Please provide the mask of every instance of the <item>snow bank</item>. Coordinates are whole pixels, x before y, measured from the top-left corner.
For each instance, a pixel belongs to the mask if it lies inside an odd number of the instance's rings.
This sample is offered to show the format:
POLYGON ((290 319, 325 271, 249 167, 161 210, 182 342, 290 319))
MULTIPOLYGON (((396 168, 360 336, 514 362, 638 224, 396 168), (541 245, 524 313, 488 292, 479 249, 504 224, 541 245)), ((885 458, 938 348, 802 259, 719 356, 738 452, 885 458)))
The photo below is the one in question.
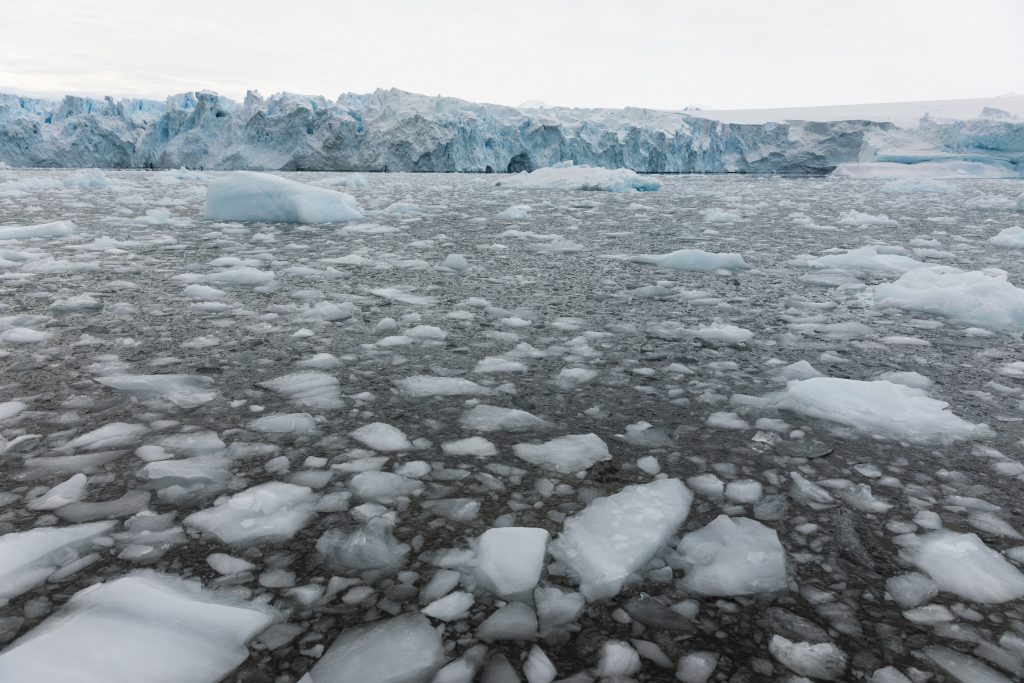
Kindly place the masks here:
POLYGON ((662 183, 658 179, 641 177, 634 171, 623 168, 611 169, 581 165, 573 165, 569 162, 566 164, 538 169, 528 173, 519 173, 503 181, 505 187, 520 189, 539 189, 626 192, 654 192, 661 188, 662 183))
POLYGON ((980 271, 964 271, 951 267, 935 266, 910 271, 894 282, 876 286, 873 294, 875 305, 936 314, 985 328, 1009 331, 1024 330, 1024 289, 1019 289, 1009 282, 1005 272, 995 269, 980 271))
POLYGON ((734 403, 791 410, 799 414, 826 420, 851 427, 870 435, 924 444, 935 443, 948 443, 991 435, 988 425, 969 423, 950 411, 946 402, 931 398, 922 390, 883 380, 867 381, 825 377, 816 378, 789 381, 785 392, 767 399, 759 399, 737 395, 732 398, 734 403))
POLYGON ((664 546, 686 518, 692 502, 692 493, 677 479, 661 479, 648 484, 627 486, 616 494, 595 499, 581 512, 566 520, 561 535, 548 547, 551 554, 566 565, 580 581, 581 591, 588 600, 606 599, 616 595, 629 575, 644 566, 660 548, 664 546))
POLYGON ((27 226, 0 226, 0 240, 14 240, 59 237, 65 237, 75 232, 76 226, 72 221, 57 221, 27 226))
POLYGON ((137 683, 141 681, 174 681, 178 683, 208 683, 223 679, 249 656, 246 642, 270 624, 275 611, 263 605, 228 601, 193 584, 162 574, 143 572, 89 587, 75 594, 62 609, 0 655, 0 681, 59 681, 79 683, 137 683))
POLYGON ((715 253, 692 249, 684 249, 661 255, 653 255, 643 254, 629 257, 627 260, 631 262, 650 264, 662 268, 684 271, 693 271, 740 270, 748 267, 741 255, 736 253, 715 253))
POLYGON ((785 590, 787 586, 785 553, 775 531, 754 520, 721 515, 701 529, 685 535, 677 548, 686 573, 680 585, 688 590, 705 596, 728 596, 785 590))
POLYGON ((337 222, 358 219, 363 216, 355 199, 350 195, 319 187, 306 185, 269 174, 245 171, 240 171, 211 181, 207 187, 205 217, 212 220, 315 223, 337 222))

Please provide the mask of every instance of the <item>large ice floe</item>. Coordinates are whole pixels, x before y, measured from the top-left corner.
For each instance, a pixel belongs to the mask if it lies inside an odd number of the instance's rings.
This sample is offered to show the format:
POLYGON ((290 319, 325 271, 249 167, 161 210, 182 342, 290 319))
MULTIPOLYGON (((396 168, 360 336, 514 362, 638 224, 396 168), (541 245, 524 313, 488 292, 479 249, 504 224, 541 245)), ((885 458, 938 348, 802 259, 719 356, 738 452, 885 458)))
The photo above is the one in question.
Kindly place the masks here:
POLYGON ((814 377, 809 379, 789 381, 784 392, 764 398, 736 395, 732 400, 736 404, 754 407, 787 410, 803 415, 844 425, 865 434, 917 443, 946 443, 988 436, 993 432, 986 424, 972 424, 952 412, 946 402, 932 398, 924 390, 885 380, 864 381, 829 377, 814 377))
POLYGON ((581 592, 590 600, 608 598, 617 594, 631 574, 641 568, 676 532, 689 513, 693 494, 677 479, 663 479, 646 484, 629 486, 615 494, 594 500, 580 513, 566 520, 562 531, 549 548, 553 556, 563 562, 580 584, 581 592))
POLYGON ((325 188, 307 185, 274 175, 244 171, 240 171, 231 175, 211 181, 207 187, 205 217, 216 220, 309 223, 325 223, 347 221, 361 218, 362 214, 354 198, 350 195, 325 188))
POLYGON ((135 683, 142 680, 184 683, 210 683, 224 678, 248 657, 247 642, 271 623, 276 611, 267 606, 219 596, 178 578, 155 573, 138 573, 88 587, 74 595, 60 610, 0 655, 0 681, 63 681, 69 683, 135 683))

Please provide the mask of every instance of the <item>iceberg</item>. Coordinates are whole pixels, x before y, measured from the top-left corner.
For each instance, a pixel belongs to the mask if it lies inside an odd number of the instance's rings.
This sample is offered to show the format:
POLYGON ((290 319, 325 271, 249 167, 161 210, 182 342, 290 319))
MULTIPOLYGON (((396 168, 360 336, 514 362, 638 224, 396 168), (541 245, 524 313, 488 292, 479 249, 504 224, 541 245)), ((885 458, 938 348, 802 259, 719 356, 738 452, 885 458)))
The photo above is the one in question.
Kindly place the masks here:
MULTIPOLYGON (((653 178, 643 178, 634 171, 626 168, 608 169, 584 165, 576 166, 570 162, 551 167, 538 169, 531 172, 518 173, 503 182, 504 186, 517 189, 534 189, 627 192, 649 192, 658 191, 663 183, 653 178)), ((513 217, 526 217, 517 215, 513 217)))
POLYGON ((307 185, 273 175, 248 171, 239 171, 228 176, 211 181, 207 187, 205 217, 214 220, 308 223, 314 224, 347 221, 361 218, 362 214, 355 200, 351 195, 316 186, 307 185))

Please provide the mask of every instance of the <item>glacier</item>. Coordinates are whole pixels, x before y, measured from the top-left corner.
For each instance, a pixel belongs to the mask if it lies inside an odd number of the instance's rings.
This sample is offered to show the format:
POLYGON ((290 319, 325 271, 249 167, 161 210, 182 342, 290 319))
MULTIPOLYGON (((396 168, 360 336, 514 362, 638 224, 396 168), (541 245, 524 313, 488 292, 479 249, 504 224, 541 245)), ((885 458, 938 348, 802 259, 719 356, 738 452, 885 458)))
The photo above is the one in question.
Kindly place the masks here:
POLYGON ((70 167, 230 170, 470 172, 516 173, 565 163, 648 173, 730 173, 823 175, 837 168, 850 175, 897 172, 1020 176, 1024 165, 1024 121, 1018 116, 995 116, 985 109, 972 119, 921 118, 912 125, 879 119, 813 120, 784 119, 755 123, 723 122, 712 112, 641 109, 519 108, 380 89, 370 94, 343 94, 337 100, 286 93, 266 97, 249 90, 242 104, 208 90, 171 96, 164 101, 66 96, 59 102, 0 93, 0 163, 18 167, 70 167))

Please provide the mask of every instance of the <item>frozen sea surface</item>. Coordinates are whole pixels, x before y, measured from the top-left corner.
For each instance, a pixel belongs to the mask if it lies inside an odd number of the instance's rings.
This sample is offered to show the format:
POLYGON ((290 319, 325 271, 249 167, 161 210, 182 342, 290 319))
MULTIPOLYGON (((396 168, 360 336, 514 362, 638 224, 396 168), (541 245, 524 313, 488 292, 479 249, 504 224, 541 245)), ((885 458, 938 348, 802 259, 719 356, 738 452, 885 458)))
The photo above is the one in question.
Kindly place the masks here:
MULTIPOLYGON (((1024 220, 1016 202, 1024 184, 1015 180, 943 179, 943 192, 858 178, 660 177, 660 191, 623 193, 506 187, 497 176, 288 173, 290 180, 351 195, 345 223, 227 222, 207 219, 206 189, 220 173, 0 170, 0 671, 33 672, 38 663, 81 651, 76 680, 218 680, 271 683, 359 681, 594 680, 1018 680, 1024 675, 1024 342, 1024 260, 1007 238, 1024 220), (76 630, 91 621, 138 640, 97 660, 76 630)), ((279 215, 263 205, 240 207, 238 216, 279 215)))

